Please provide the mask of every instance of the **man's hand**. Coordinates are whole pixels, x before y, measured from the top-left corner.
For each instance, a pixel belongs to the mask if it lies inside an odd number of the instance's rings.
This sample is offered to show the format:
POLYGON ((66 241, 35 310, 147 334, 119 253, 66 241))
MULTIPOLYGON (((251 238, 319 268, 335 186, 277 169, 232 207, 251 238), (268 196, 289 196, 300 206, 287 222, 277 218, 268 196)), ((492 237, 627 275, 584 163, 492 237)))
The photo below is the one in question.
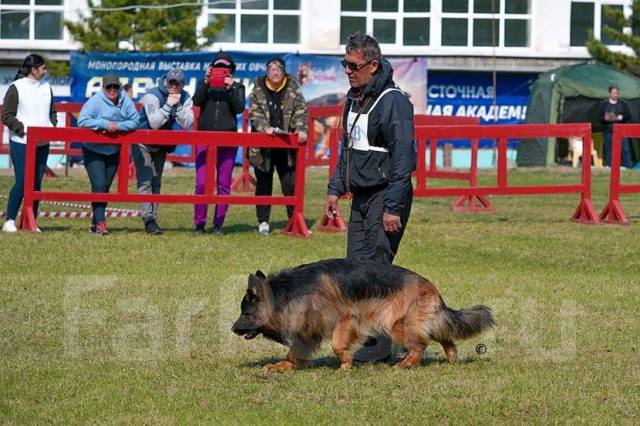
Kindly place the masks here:
POLYGON ((275 130, 275 128, 273 127, 269 127, 265 129, 265 133, 270 135, 274 134, 275 130))
POLYGON ((383 218, 383 225, 385 232, 390 233, 395 233, 399 232, 402 227, 400 217, 389 213, 384 213, 383 218))
POLYGON ((325 215, 330 219, 334 219, 337 212, 338 204, 339 197, 335 195, 328 195, 325 202, 325 215))
POLYGON ((622 121, 623 119, 623 115, 619 114, 616 116, 616 120, 618 121, 622 121))
POLYGON ((107 130, 108 133, 114 133, 118 132, 117 123, 113 121, 110 121, 107 130))
POLYGON ((299 145, 300 144, 305 144, 307 140, 307 133, 303 131, 299 131, 298 133, 297 131, 299 145))
POLYGON ((208 84, 210 75, 211 71, 211 67, 207 67, 206 71, 205 72, 205 80, 208 84))
POLYGON ((229 76, 224 78, 224 83, 226 90, 230 90, 234 83, 234 81, 232 77, 229 76))
POLYGON ((180 100, 180 94, 178 93, 172 93, 168 95, 166 103, 170 106, 172 107, 178 104, 180 100))

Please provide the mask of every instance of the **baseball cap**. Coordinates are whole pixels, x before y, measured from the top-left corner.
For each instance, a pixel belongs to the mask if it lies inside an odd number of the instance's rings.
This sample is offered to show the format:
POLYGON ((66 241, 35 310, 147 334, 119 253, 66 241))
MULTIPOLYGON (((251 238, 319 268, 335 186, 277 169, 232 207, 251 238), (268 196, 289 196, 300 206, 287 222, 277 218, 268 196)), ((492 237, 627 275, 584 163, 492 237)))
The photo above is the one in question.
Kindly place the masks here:
POLYGON ((183 83, 184 81, 184 74, 182 70, 176 69, 172 69, 166 74, 165 79, 167 81, 175 81, 179 83, 183 83))
POLYGON ((102 81, 103 88, 111 85, 116 85, 121 86, 121 84, 119 78, 116 74, 112 73, 107 73, 109 74, 104 75, 102 81))

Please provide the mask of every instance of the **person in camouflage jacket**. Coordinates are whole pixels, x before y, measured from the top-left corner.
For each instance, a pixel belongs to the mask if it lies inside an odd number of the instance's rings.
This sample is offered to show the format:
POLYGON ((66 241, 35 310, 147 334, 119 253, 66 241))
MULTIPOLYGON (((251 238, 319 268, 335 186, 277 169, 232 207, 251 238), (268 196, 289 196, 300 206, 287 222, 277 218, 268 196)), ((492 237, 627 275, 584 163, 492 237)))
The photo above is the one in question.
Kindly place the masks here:
MULTIPOLYGON (((250 116, 253 131, 273 134, 280 131, 296 133, 301 144, 306 143, 307 133, 307 107, 300 88, 291 76, 286 74, 284 59, 278 57, 270 59, 267 63, 267 75, 256 78, 250 98, 250 116)), ((255 195, 272 195, 274 169, 279 173, 283 195, 294 195, 295 166, 295 149, 248 148, 247 156, 256 174, 256 190, 255 195)), ((259 232, 265 236, 269 233, 270 206, 259 206, 256 209, 259 226, 259 232)), ((290 218, 293 213, 293 206, 287 206, 287 213, 290 218)))

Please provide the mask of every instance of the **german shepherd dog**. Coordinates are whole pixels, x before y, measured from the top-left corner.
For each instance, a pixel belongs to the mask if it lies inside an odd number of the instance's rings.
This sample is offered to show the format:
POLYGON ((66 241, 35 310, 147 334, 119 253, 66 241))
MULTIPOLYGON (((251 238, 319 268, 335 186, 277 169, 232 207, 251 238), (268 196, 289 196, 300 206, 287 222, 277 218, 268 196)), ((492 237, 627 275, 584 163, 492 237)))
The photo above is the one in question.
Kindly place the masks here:
POLYGON ((433 284, 422 276, 401 267, 378 262, 341 259, 330 259, 300 266, 267 276, 260 271, 249 275, 247 291, 241 302, 241 313, 231 330, 248 340, 260 334, 290 348, 285 360, 264 366, 269 371, 282 371, 306 364, 325 338, 331 338, 332 348, 340 361, 340 370, 346 370, 352 366, 352 352, 367 336, 385 332, 397 343, 404 346, 410 353, 395 366, 406 369, 420 365, 424 351, 431 340, 441 343, 449 363, 456 362, 457 350, 454 340, 465 339, 479 333, 495 324, 492 312, 487 306, 480 305, 458 311, 447 307, 433 284))

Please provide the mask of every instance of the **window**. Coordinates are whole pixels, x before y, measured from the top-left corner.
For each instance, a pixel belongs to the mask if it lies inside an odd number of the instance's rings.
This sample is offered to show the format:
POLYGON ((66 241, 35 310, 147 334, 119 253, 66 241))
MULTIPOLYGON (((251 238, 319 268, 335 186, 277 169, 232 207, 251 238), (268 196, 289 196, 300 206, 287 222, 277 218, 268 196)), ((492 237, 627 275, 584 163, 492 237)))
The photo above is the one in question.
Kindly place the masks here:
POLYGON ((226 24, 222 31, 216 36, 215 42, 219 43, 300 44, 300 8, 301 0, 223 0, 209 3, 207 10, 209 23, 223 16, 226 17, 226 24))
POLYGON ((357 31, 373 35, 380 44, 400 46, 429 46, 430 16, 430 10, 431 4, 430 0, 341 0, 340 38, 341 44, 345 44, 348 36, 357 31))
POLYGON ((588 36, 588 31, 593 31, 594 25, 594 3, 592 2, 586 3, 572 2, 571 7, 571 19, 570 42, 570 46, 584 46, 588 36))
POLYGON ((445 46, 486 47, 530 47, 531 15, 531 0, 443 0, 442 7, 441 44, 445 46))
POLYGON ((622 42, 615 40, 611 38, 605 33, 604 28, 608 27, 616 31, 622 31, 623 27, 616 22, 613 17, 610 16, 611 13, 618 13, 623 12, 623 7, 620 5, 601 5, 601 39, 604 44, 611 45, 622 45, 622 42))
POLYGON ((63 17, 64 9, 63 0, 0 0, 0 40, 63 40, 63 17))

